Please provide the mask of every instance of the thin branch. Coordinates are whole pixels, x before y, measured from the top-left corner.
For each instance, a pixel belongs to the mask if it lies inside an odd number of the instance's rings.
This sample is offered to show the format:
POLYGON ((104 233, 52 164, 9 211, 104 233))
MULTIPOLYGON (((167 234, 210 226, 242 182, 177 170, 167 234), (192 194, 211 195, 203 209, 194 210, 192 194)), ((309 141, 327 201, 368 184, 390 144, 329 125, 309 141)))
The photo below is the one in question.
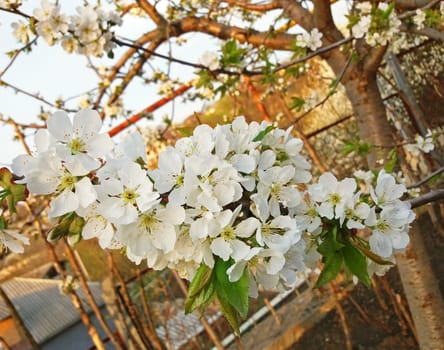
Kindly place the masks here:
MULTIPOLYGON (((352 37, 347 37, 329 45, 327 45, 317 50, 312 52, 305 56, 304 57, 293 60, 285 64, 283 64, 274 69, 273 72, 276 72, 287 68, 292 66, 303 62, 316 56, 321 55, 330 51, 334 49, 350 42, 355 38, 352 37)), ((257 74, 260 72, 256 71, 251 72, 257 74)))
POLYGON ((444 33, 441 31, 437 30, 433 28, 426 27, 422 29, 413 29, 407 32, 413 32, 413 33, 428 37, 432 39, 440 41, 444 41, 444 33))
POLYGON ((444 189, 438 189, 436 190, 432 190, 429 192, 425 194, 410 200, 409 201, 411 205, 411 208, 416 208, 432 202, 438 201, 444 199, 444 189))
POLYGON ((31 152, 30 148, 27 143, 23 132, 18 126, 15 122, 14 120, 10 119, 9 125, 10 123, 13 127, 17 137, 21 143, 25 150, 25 151, 28 155, 32 153, 31 152))
MULTIPOLYGON (((106 78, 109 82, 113 81, 120 70, 127 62, 138 50, 134 48, 131 48, 125 52, 110 70, 108 75, 106 78)), ((144 34, 133 43, 138 46, 141 46, 152 40, 160 35, 158 30, 154 30, 144 34)), ((105 86, 105 84, 100 90, 96 98, 93 109, 98 109, 100 102, 104 95, 109 85, 105 86)))
POLYGON ((46 125, 41 125, 34 123, 32 123, 28 124, 15 122, 12 118, 5 119, 0 116, 0 122, 4 123, 5 124, 9 124, 13 126, 15 125, 20 128, 28 129, 42 129, 46 128, 46 125))
MULTIPOLYGON (((127 42, 117 38, 113 38, 113 42, 121 46, 124 46, 143 51, 149 53, 153 56, 177 63, 187 66, 208 71, 213 74, 242 75, 248 76, 263 75, 264 68, 260 67, 254 70, 244 69, 240 71, 234 71, 221 69, 211 70, 204 65, 171 57, 167 55, 160 54, 152 50, 146 48, 142 46, 127 42)), ((353 37, 349 37, 340 40, 330 45, 327 45, 302 57, 277 66, 271 71, 274 73, 281 71, 294 65, 302 63, 314 57, 328 52, 353 40, 353 37)))
POLYGON ((105 319, 96 301, 86 280, 85 276, 75 255, 73 250, 67 241, 67 239, 64 240, 65 246, 65 252, 70 262, 71 266, 79 281, 85 294, 87 300, 101 327, 105 333, 111 341, 115 349, 120 350, 125 350, 126 346, 122 343, 120 343, 120 339, 114 334, 105 319))
POLYGON ((434 2, 430 0, 396 0, 394 1, 397 8, 410 9, 414 9, 421 8, 428 5, 430 2, 434 2))
POLYGON ((416 183, 409 186, 407 186, 407 189, 415 188, 420 186, 426 183, 431 179, 436 176, 444 172, 444 166, 443 166, 430 174, 426 177, 417 182, 416 183))
POLYGON ((333 94, 341 81, 342 81, 351 62, 351 55, 348 60, 346 62, 339 75, 330 89, 329 93, 321 100, 301 115, 296 118, 293 119, 291 124, 295 124, 299 122, 315 109, 323 105, 333 94))
POLYGON ((9 9, 1 8, 0 7, 0 11, 8 12, 14 14, 24 17, 28 19, 30 19, 33 17, 22 12, 16 8, 9 9))
MULTIPOLYGON (((162 42, 162 40, 156 40, 151 42, 150 47, 147 52, 144 52, 137 62, 133 65, 120 84, 120 89, 116 90, 109 98, 107 102, 107 105, 114 103, 123 93, 129 84, 132 80, 139 72, 142 68, 145 62, 149 59, 151 55, 151 51, 154 51, 162 42)), ((103 119, 105 115, 103 109, 100 114, 102 119, 103 119)))
MULTIPOLYGON (((418 6, 412 10, 404 12, 399 16, 398 17, 400 20, 413 16, 416 14, 416 9, 426 9, 431 8, 437 4, 441 2, 441 0, 434 0, 430 1, 424 0, 412 0, 418 2, 418 5, 424 5, 422 6, 418 6)), ((397 3, 404 1, 413 1, 411 0, 396 0, 397 3)))
POLYGON ((75 112, 75 110, 64 108, 51 102, 44 98, 36 94, 31 93, 18 87, 7 82, 3 80, 0 80, 0 86, 3 85, 12 89, 17 93, 20 93, 26 95, 39 101, 53 108, 62 109, 68 112, 75 112))
POLYGON ((17 58, 22 52, 30 47, 36 42, 37 38, 36 36, 34 39, 27 44, 21 48, 17 50, 15 50, 15 52, 9 63, 7 65, 4 70, 0 72, 0 79, 2 78, 4 74, 8 71, 13 64, 17 58))
MULTIPOLYGON (((136 49, 150 54, 155 57, 161 58, 171 62, 178 63, 182 65, 188 66, 204 70, 208 70, 208 68, 202 64, 194 63, 180 59, 175 58, 170 56, 171 55, 166 55, 158 53, 154 50, 148 49, 142 46, 133 44, 122 40, 117 38, 113 38, 112 41, 115 43, 120 46, 124 46, 136 49)), ((223 73, 227 73, 229 72, 225 72, 223 73)))
POLYGON ((354 114, 350 114, 340 119, 317 130, 307 134, 306 137, 309 138, 316 136, 316 135, 325 131, 350 119, 354 116, 354 114))

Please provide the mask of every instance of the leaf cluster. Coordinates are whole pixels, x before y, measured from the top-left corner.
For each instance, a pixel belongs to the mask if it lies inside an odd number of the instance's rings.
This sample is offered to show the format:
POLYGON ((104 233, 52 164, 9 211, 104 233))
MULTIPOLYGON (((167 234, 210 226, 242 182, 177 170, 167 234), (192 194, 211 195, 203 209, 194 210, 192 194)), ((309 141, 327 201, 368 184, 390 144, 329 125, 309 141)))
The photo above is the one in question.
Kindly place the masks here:
POLYGON ((248 299, 249 279, 247 269, 245 269, 240 279, 234 283, 230 281, 227 274, 227 269, 232 265, 233 261, 224 261, 218 258, 215 262, 213 269, 202 263, 190 284, 187 297, 185 301, 185 313, 188 314, 199 308, 202 314, 214 299, 218 301, 222 312, 238 336, 240 335, 239 322, 247 316, 249 305, 248 299))

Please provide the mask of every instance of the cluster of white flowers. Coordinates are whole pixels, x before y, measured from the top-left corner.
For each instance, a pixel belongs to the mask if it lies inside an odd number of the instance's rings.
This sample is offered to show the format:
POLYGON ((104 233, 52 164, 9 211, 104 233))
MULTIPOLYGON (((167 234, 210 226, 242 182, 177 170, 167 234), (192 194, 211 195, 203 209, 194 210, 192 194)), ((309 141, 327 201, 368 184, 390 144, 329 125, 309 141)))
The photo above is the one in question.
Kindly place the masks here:
POLYGON ((394 177, 382 170, 377 177, 375 188, 371 183, 373 179, 370 172, 360 172, 354 174, 363 181, 358 192, 356 180, 349 178, 339 181, 330 173, 323 174, 317 184, 310 185, 308 191, 312 199, 318 203, 316 210, 320 217, 339 220, 340 227, 345 227, 351 230, 356 229, 370 229, 371 235, 369 240, 370 248, 373 252, 386 259, 391 258, 394 252, 405 248, 409 242, 408 231, 408 225, 414 220, 415 216, 408 203, 399 199, 406 191, 406 187, 402 184, 397 184, 394 177))
POLYGON ((19 7, 21 5, 21 1, 19 0, 0 0, 0 8, 6 9, 10 9, 19 7))
POLYGON ((377 8, 373 7, 371 3, 366 1, 356 5, 357 12, 356 16, 350 16, 354 20, 351 24, 351 31, 353 36, 358 39, 365 38, 366 42, 371 46, 383 45, 387 45, 395 35, 399 33, 399 29, 402 23, 398 18, 394 10, 393 5, 383 2, 378 3, 377 8))
POLYGON ((349 231, 368 228, 372 231, 368 247, 383 258, 390 258, 394 250, 404 249, 408 242, 407 227, 414 217, 409 205, 399 199, 405 190, 405 186, 396 184, 392 176, 381 171, 374 188, 369 183, 368 194, 357 190, 357 182, 350 178, 339 181, 330 173, 323 174, 316 184, 307 185, 311 179, 310 164, 301 154, 303 142, 291 136, 291 130, 284 131, 266 123, 247 123, 243 117, 236 118, 231 124, 219 125, 214 128, 204 125, 198 126, 191 137, 182 138, 159 155, 157 168, 148 171, 140 165, 146 158, 143 140, 139 133, 129 134, 119 145, 113 145, 108 135, 100 133, 101 121, 97 113, 89 109, 75 114, 73 124, 64 112, 56 112, 49 118, 47 130, 40 130, 36 136, 37 153, 33 156, 19 156, 14 160, 13 171, 22 176, 32 194, 53 194, 48 217, 64 220, 75 212, 83 221, 81 236, 85 239, 97 237, 102 248, 124 247, 128 258, 137 263, 145 259, 151 268, 160 269, 167 267, 178 270, 183 277, 191 279, 201 264, 214 267, 216 259, 231 262, 226 274, 231 282, 237 282, 247 268, 250 281, 249 295, 257 295, 258 285, 268 289, 285 289, 295 281, 297 271, 304 271, 308 263, 318 256, 315 248, 333 221, 343 230, 349 231))
POLYGON ((315 51, 316 50, 322 46, 322 40, 323 34, 316 28, 315 28, 310 32, 305 32, 303 33, 298 35, 296 41, 296 46, 303 48, 307 47, 308 48, 313 51, 315 51))
MULTIPOLYGON (((50 46, 60 42, 62 47, 69 53, 75 52, 87 55, 102 56, 104 52, 109 52, 113 47, 111 30, 113 26, 121 24, 121 19, 117 13, 112 11, 106 12, 99 7, 95 8, 90 5, 78 7, 76 15, 70 16, 64 14, 60 12, 60 5, 56 3, 51 3, 47 0, 42 0, 40 8, 34 9, 33 14, 36 21, 35 28, 37 34, 43 38, 50 46)), ((21 42, 28 43, 31 34, 30 25, 21 21, 13 24, 14 32, 14 36, 21 42)))
POLYGON ((433 135, 431 131, 432 130, 428 130, 426 135, 424 137, 418 134, 415 137, 415 143, 410 143, 406 145, 406 150, 411 153, 412 153, 413 156, 418 157, 420 154, 420 152, 429 153, 433 150, 435 146, 434 145, 433 135))
POLYGON ((413 17, 413 21, 416 26, 418 30, 420 30, 424 28, 424 23, 426 19, 426 14, 422 9, 418 9, 415 11, 415 15, 413 17))

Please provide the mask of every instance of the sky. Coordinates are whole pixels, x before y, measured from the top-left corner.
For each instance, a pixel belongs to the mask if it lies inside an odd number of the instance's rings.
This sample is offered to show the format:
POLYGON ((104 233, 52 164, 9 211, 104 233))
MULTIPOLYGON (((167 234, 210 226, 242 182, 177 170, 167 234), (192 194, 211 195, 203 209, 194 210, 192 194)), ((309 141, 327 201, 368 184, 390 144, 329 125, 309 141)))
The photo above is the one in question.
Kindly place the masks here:
MULTIPOLYGON (((40 38, 38 44, 34 46, 32 52, 21 54, 1 79, 31 93, 39 95, 52 102, 61 97, 65 98, 82 95, 87 91, 97 86, 98 79, 91 69, 87 68, 87 59, 83 56, 75 54, 68 54, 58 45, 50 47, 40 38)), ((42 106, 53 113, 55 109, 48 106, 37 100, 0 86, 0 112, 4 118, 13 117, 18 123, 28 123, 36 121, 36 117, 42 106)), ((172 45, 173 56, 197 63, 205 51, 216 51, 218 47, 217 41, 201 34, 190 33, 186 35, 188 43, 182 46, 172 45)), ((147 85, 138 83, 130 85, 124 95, 125 107, 135 112, 143 109, 160 98, 157 92, 157 86, 153 84, 147 85)), ((0 73, 4 70, 10 60, 5 53, 11 50, 21 47, 12 34, 11 22, 21 19, 16 16, 0 11, 0 73)), ((15 156, 24 153, 24 149, 20 143, 12 141, 14 137, 14 132, 11 126, 0 123, 0 167, 9 164, 15 156)), ((182 98, 177 98, 154 113, 154 119, 160 121, 166 115, 171 115, 174 111, 174 121, 179 121, 190 115, 195 111, 201 111, 203 107, 202 102, 196 103, 184 103, 182 98)), ((150 24, 144 19, 133 17, 122 28, 117 29, 117 34, 130 38, 134 38, 146 31, 150 24)), ((183 82, 192 78, 194 69, 182 66, 174 65, 171 71, 171 78, 179 77, 183 82)), ((60 2, 62 11, 71 14, 75 14, 75 7, 81 5, 84 1, 72 0, 60 2)), ((338 21, 342 21, 346 1, 339 1, 334 12, 338 21)), ((30 14, 37 5, 37 1, 24 1, 23 11, 30 14)), ((71 100, 68 106, 77 109, 78 97, 71 100)), ((101 62, 108 64, 113 62, 106 58, 92 60, 96 63, 101 62)), ((32 130, 27 135, 28 144, 32 146, 32 130)), ((165 63, 155 59, 154 64, 161 68, 165 63)), ((115 52, 116 59, 123 50, 120 49, 115 52)), ((265 18, 258 26, 267 25, 265 18)), ((104 131, 108 130, 112 125, 104 125, 104 131)), ((162 51, 167 53, 167 46, 162 47, 162 51)))

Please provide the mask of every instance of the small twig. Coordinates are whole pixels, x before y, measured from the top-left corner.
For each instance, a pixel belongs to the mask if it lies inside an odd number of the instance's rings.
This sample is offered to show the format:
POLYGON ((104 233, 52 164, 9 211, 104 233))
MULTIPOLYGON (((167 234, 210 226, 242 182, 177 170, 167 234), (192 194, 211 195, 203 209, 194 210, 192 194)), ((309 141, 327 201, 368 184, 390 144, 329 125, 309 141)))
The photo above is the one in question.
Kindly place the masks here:
MULTIPOLYGON (((260 67, 254 70, 243 69, 238 71, 228 70, 223 69, 211 70, 206 66, 201 64, 191 62, 161 54, 141 46, 130 43, 114 37, 112 41, 118 45, 124 46, 151 54, 153 56, 184 65, 191 67, 209 71, 214 74, 241 75, 251 76, 258 75, 263 75, 264 69, 260 67)), ((273 74, 297 64, 302 63, 314 57, 328 52, 353 40, 353 37, 349 37, 338 41, 330 45, 325 46, 302 57, 291 61, 287 63, 276 66, 272 71, 273 74)))
POLYGON ((341 304, 337 295, 338 290, 336 286, 331 282, 329 285, 330 290, 333 295, 336 310, 338 314, 342 328, 344 333, 346 349, 348 350, 352 350, 353 348, 351 340, 350 330, 348 326, 344 310, 341 304))
POLYGON ((301 115, 297 117, 292 120, 292 124, 295 124, 299 122, 315 109, 323 105, 334 93, 334 92, 344 77, 347 70, 351 62, 351 56, 350 56, 341 71, 327 95, 321 100, 311 107, 301 115))
POLYGON ((407 186, 407 189, 418 187, 426 183, 432 178, 444 172, 444 166, 442 167, 431 173, 431 174, 417 182, 416 183, 409 186, 407 186))
POLYGON ((381 293, 378 282, 377 282, 376 278, 373 277, 371 280, 373 289, 380 305, 384 311, 388 311, 388 307, 386 302, 385 302, 384 298, 381 294, 381 293))
POLYGON ((12 125, 16 134, 17 137, 21 143, 24 148, 26 153, 30 156, 31 152, 30 148, 27 143, 25 139, 24 133, 20 130, 20 128, 14 120, 10 119, 8 123, 12 125))
POLYGON ((4 70, 0 72, 0 79, 2 78, 4 74, 8 71, 15 61, 20 54, 21 53, 35 43, 37 39, 37 37, 35 38, 27 44, 21 48, 15 51, 15 52, 9 63, 7 65, 4 70))
POLYGON ((0 86, 4 85, 14 90, 15 92, 24 94, 37 100, 51 107, 59 109, 62 109, 68 112, 75 112, 76 110, 64 108, 53 103, 38 95, 29 92, 9 83, 3 80, 0 80, 0 86))

